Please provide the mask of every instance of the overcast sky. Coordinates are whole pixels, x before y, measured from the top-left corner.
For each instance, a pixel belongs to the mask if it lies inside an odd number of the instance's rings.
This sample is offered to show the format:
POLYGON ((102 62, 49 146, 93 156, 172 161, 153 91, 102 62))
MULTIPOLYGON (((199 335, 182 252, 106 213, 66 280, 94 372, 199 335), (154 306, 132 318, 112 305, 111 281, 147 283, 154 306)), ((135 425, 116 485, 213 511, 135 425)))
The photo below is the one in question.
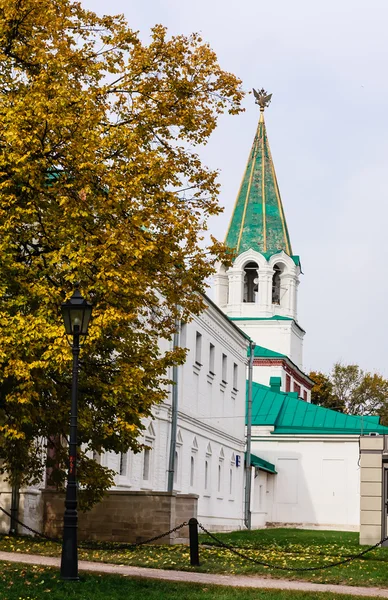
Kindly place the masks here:
MULTIPOLYGON (((294 253, 300 255, 304 272, 299 289, 299 323, 305 330, 304 368, 329 371, 334 362, 356 363, 366 370, 377 371, 388 377, 387 335, 388 327, 388 275, 387 270, 388 222, 388 2, 384 0, 244 0, 201 0, 189 1, 169 0, 123 1, 84 0, 83 5, 99 13, 124 13, 130 25, 146 39, 152 26, 157 23, 165 24, 172 34, 200 31, 217 54, 222 68, 240 76, 245 90, 263 87, 274 94, 271 105, 266 112, 266 124, 294 253)), ((199 153, 209 166, 219 169, 222 188, 220 202, 225 208, 224 214, 211 222, 215 236, 223 240, 255 131, 259 112, 250 94, 245 101, 246 112, 238 116, 224 116, 206 148, 199 153)))

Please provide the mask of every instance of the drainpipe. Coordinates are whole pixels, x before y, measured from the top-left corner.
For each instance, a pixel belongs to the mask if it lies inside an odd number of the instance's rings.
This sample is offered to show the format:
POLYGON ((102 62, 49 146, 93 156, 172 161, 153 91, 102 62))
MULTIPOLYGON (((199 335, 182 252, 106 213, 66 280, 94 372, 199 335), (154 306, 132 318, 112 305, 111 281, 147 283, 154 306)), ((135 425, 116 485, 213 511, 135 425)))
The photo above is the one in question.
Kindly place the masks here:
POLYGON ((251 508, 250 504, 251 498, 251 476, 252 472, 251 465, 251 446, 252 424, 252 387, 253 371, 254 349, 256 344, 251 339, 250 344, 250 349, 248 373, 248 391, 247 414, 247 423, 246 446, 246 472, 245 495, 245 515, 244 519, 247 529, 251 530, 251 508))
MULTIPOLYGON (((173 493, 174 479, 175 456, 176 448, 177 426, 178 406, 178 365, 173 365, 172 378, 173 382, 172 387, 172 397, 171 420, 171 434, 170 445, 169 462, 168 473, 167 492, 173 493)), ((173 349, 175 350, 179 345, 179 337, 180 323, 178 319, 176 319, 175 326, 175 330, 173 340, 173 349)))
POLYGON ((18 482, 14 482, 12 485, 11 499, 11 503, 10 514, 11 514, 10 523, 9 535, 12 536, 17 535, 18 531, 17 523, 16 519, 18 519, 19 505, 19 497, 20 499, 19 491, 19 487, 18 482))

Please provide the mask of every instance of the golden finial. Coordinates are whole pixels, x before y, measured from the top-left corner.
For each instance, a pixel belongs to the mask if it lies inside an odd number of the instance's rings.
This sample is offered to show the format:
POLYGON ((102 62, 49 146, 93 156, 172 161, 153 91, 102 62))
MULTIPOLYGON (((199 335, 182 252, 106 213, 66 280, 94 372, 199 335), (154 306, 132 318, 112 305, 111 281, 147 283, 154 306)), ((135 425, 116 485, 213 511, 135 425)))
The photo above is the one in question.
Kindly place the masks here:
POLYGON ((268 94, 263 88, 257 92, 254 88, 253 91, 254 95, 256 99, 254 102, 260 106, 260 112, 263 113, 265 108, 269 106, 270 102, 271 102, 272 94, 268 94))

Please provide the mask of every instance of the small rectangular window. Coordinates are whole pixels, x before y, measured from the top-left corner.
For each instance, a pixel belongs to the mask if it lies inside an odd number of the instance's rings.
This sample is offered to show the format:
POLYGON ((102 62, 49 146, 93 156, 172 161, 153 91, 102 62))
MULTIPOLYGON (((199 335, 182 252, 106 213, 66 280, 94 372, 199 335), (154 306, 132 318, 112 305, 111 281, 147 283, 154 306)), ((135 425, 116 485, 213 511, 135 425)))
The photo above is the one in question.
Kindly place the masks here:
POLYGON ((233 389, 237 391, 238 387, 238 366, 235 362, 233 365, 233 389))
POLYGON ((294 392, 297 392, 298 394, 299 397, 301 393, 301 387, 302 386, 298 385, 295 381, 293 387, 294 388, 294 392))
POLYGON ((291 388, 291 377, 288 375, 286 375, 286 392, 290 392, 291 388))
POLYGON ((304 391, 303 393, 304 399, 307 403, 308 397, 307 391, 304 391))
POLYGON ((233 491, 233 470, 234 469, 230 468, 229 473, 229 494, 232 495, 233 491))
POLYGON ((149 449, 145 449, 144 452, 143 472, 143 480, 148 481, 150 476, 150 454, 151 450, 149 449))
POLYGON ((179 346, 183 348, 187 347, 186 346, 187 327, 186 323, 183 323, 182 321, 180 329, 180 333, 179 346))
POLYGON ((194 458, 195 457, 191 456, 190 467, 190 486, 193 487, 194 485, 194 475, 195 465, 194 458))
POLYGON ((215 370, 215 346, 211 343, 210 342, 209 349, 209 373, 213 374, 214 376, 215 370))
POLYGON ((120 453, 120 461, 119 472, 120 476, 126 476, 127 474, 127 453, 120 453))
POLYGON ((223 383, 227 383, 227 356, 224 354, 222 354, 222 381, 223 383))
POLYGON ((195 360, 196 364, 201 365, 202 365, 201 359, 202 345, 202 335, 198 332, 196 332, 196 337, 195 356, 195 360))
POLYGON ((208 460, 206 460, 205 463, 205 478, 204 487, 206 491, 208 488, 208 460))
POLYGON ((178 453, 179 452, 175 451, 174 464, 174 474, 173 478, 174 484, 177 484, 178 480, 178 473, 179 463, 178 465, 179 458, 178 453))

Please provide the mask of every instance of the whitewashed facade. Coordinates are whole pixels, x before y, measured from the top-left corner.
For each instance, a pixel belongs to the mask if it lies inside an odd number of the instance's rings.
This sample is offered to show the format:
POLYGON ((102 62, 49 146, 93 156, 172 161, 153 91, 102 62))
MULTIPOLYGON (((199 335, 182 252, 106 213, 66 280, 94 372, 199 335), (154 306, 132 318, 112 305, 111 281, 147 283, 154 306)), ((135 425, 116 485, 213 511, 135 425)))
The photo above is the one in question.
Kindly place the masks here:
MULTIPOLYGON (((174 479, 174 492, 198 494, 198 519, 207 527, 218 530, 243 528, 246 369, 248 338, 207 298, 207 309, 189 323, 182 326, 180 334, 180 346, 188 348, 187 360, 178 370, 178 421, 174 479)), ((154 408, 152 420, 147 421, 143 441, 151 448, 136 455, 130 452, 120 456, 110 453, 100 457, 101 463, 117 471, 116 489, 166 491, 169 459, 171 428, 171 393, 168 401, 154 408)))
POLYGON ((269 523, 314 528, 358 531, 360 519, 360 494, 359 435, 270 435, 264 428, 255 428, 253 429, 252 452, 273 464, 277 472, 276 476, 257 469, 253 481, 251 502, 252 512, 252 524, 254 528, 262 527, 269 523))

